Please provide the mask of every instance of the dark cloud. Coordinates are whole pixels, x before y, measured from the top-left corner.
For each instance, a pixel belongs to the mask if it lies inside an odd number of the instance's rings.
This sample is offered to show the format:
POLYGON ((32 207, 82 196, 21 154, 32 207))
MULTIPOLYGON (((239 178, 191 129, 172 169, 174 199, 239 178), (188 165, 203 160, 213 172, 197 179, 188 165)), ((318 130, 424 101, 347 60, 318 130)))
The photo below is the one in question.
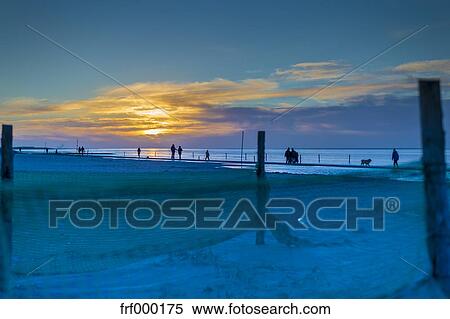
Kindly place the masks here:
MULTIPOLYGON (((249 139, 249 144, 254 146, 256 139, 256 131, 260 129, 267 131, 269 147, 280 147, 286 145, 302 147, 420 147, 420 142, 419 102, 417 97, 397 97, 389 94, 388 96, 371 96, 361 97, 344 105, 339 105, 328 107, 318 107, 298 108, 276 121, 271 121, 277 113, 274 109, 245 107, 233 108, 216 108, 212 112, 221 116, 208 120, 219 123, 225 119, 244 129, 249 139)), ((209 137, 191 137, 185 141, 195 147, 204 144, 211 144, 219 146, 229 146, 229 143, 238 145, 240 135, 238 130, 232 134, 214 137, 214 141, 209 137)), ((444 104, 444 114, 450 114, 450 101, 446 100, 444 104)), ((445 126, 450 128, 450 118, 446 117, 445 126)), ((209 121, 205 118, 201 121, 209 121)))

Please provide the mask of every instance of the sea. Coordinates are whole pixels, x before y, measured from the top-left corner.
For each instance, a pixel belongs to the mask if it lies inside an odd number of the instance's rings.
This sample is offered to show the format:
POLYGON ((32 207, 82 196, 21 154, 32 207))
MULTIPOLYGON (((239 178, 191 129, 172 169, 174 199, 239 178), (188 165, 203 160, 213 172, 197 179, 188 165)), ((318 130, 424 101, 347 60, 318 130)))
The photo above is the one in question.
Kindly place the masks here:
MULTIPOLYGON (((393 150, 389 148, 305 148, 295 150, 300 153, 302 163, 315 164, 319 164, 359 165, 362 159, 372 159, 371 165, 378 166, 388 166, 392 165, 391 155, 393 150)), ((244 148, 243 150, 235 148, 214 148, 209 150, 211 160, 220 161, 242 161, 251 163, 256 161, 257 151, 255 148, 244 148)), ((134 157, 138 158, 137 149, 125 148, 91 148, 86 150, 86 153, 92 156, 98 156, 107 157, 111 156, 118 157, 134 157)), ((398 151, 400 155, 400 163, 408 164, 420 162, 422 153, 421 148, 399 148, 398 151)), ((141 158, 158 158, 165 159, 170 158, 170 148, 141 148, 141 158)), ((285 163, 284 153, 286 149, 274 148, 270 148, 266 150, 266 162, 285 163)), ((206 149, 192 148, 185 148, 182 153, 182 159, 187 160, 200 160, 205 159, 205 155, 206 149)), ((72 148, 57 149, 59 153, 73 153, 77 151, 72 148)), ((26 152, 39 153, 44 153, 44 149, 26 149, 26 152)), ((450 148, 446 152, 447 162, 450 158, 450 148)), ((48 151, 54 153, 55 149, 53 148, 48 151)))

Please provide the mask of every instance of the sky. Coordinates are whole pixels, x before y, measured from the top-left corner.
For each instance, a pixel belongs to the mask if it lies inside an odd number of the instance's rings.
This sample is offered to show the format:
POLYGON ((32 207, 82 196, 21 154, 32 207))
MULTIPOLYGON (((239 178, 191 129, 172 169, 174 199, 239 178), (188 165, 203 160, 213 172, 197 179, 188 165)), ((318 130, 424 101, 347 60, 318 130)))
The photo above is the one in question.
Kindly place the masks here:
POLYGON ((14 125, 15 145, 67 147, 75 146, 77 141, 86 147, 165 147, 174 143, 188 147, 239 147, 241 131, 246 131, 246 146, 255 146, 257 130, 266 130, 268 147, 420 147, 417 78, 440 78, 444 115, 450 111, 450 2, 444 1, 149 1, 1 1, 0 8, 0 121, 14 125))

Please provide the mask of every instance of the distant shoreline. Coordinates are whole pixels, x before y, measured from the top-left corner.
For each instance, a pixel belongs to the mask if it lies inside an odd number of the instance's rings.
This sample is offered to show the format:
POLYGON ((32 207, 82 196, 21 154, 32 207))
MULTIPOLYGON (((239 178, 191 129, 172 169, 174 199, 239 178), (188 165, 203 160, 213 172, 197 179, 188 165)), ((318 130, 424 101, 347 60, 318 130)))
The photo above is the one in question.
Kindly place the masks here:
MULTIPOLYGON (((296 148, 304 150, 392 150, 392 147, 297 147, 296 148)), ((47 149, 52 150, 58 149, 59 150, 76 150, 76 147, 54 147, 56 146, 49 147, 41 146, 43 147, 33 146, 15 146, 12 148, 17 149, 21 148, 24 150, 43 150, 47 149)), ((116 148, 108 147, 94 147, 88 149, 93 150, 135 150, 135 148, 127 147, 120 147, 116 148)), ((169 150, 171 147, 140 147, 144 150, 146 149, 157 150, 169 150)), ((401 150, 421 150, 421 147, 395 147, 396 149, 401 150)), ((240 150, 240 147, 225 147, 221 148, 209 148, 209 149, 224 150, 240 150)), ((267 150, 285 150, 287 146, 285 147, 268 147, 267 150)), ((207 147, 200 148, 196 147, 191 148, 189 147, 184 150, 199 150, 208 149, 207 147)), ((250 150, 256 150, 256 147, 246 147, 243 149, 250 150)), ((446 148, 446 150, 450 151, 450 148, 446 148)))
MULTIPOLYGON (((29 152, 25 152, 21 155, 32 155, 65 156, 80 158, 92 158, 117 159, 139 161, 169 162, 180 163, 191 163, 222 164, 230 166, 242 166, 249 167, 255 165, 256 163, 252 161, 226 160, 210 160, 185 158, 179 159, 172 159, 168 157, 143 157, 139 158, 135 156, 120 156, 112 154, 113 155, 102 155, 102 153, 88 153, 83 155, 75 153, 59 153, 55 154, 54 152, 47 154, 29 152)), ((269 161, 264 164, 268 165, 281 166, 290 168, 301 167, 322 167, 337 168, 360 169, 372 169, 393 170, 392 166, 384 166, 376 165, 366 166, 342 164, 318 163, 287 164, 282 162, 271 162, 269 161)), ((406 166, 395 169, 397 171, 405 170, 412 171, 422 171, 421 167, 406 166)))

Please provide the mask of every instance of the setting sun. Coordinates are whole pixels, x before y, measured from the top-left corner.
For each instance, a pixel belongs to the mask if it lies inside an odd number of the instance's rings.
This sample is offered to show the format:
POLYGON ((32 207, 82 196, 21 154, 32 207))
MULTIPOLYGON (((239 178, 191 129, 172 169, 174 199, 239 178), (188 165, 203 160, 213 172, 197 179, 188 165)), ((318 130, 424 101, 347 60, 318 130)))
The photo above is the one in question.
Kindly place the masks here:
POLYGON ((144 133, 146 135, 158 135, 160 134, 165 130, 161 129, 147 129, 149 130, 145 130, 144 133))

